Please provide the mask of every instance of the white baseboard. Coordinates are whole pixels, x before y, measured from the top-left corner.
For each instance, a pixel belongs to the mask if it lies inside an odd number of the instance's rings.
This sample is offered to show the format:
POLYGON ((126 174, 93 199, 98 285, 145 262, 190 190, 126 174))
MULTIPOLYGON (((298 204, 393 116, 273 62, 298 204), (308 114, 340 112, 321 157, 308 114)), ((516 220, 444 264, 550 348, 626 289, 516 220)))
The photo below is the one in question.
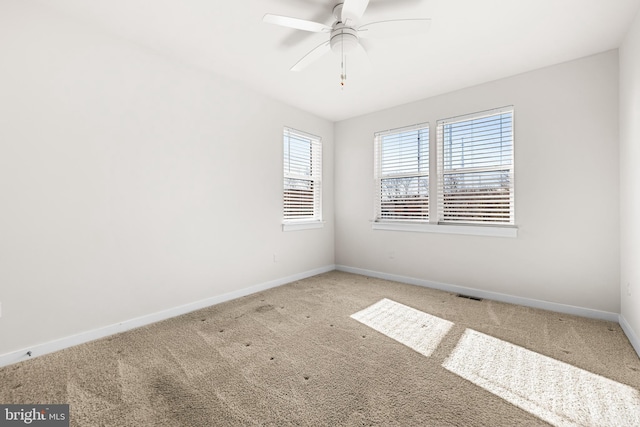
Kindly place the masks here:
POLYGON ((246 288, 176 307, 67 337, 39 344, 23 349, 0 355, 0 367, 10 365, 15 363, 129 330, 238 298, 337 269, 341 271, 389 280, 477 297, 569 314, 598 319, 618 322, 640 358, 640 340, 623 316, 619 314, 591 309, 486 291, 380 272, 341 265, 329 265, 323 267, 266 282, 246 288))
POLYGON ((375 271, 341 265, 336 265, 336 270, 357 274, 405 283, 420 286, 441 290, 452 293, 456 293, 508 303, 573 315, 615 322, 619 322, 619 314, 615 313, 580 307, 504 294, 431 281, 409 277, 375 271))
POLYGON ((640 340, 625 318, 620 313, 619 318, 619 323, 624 332, 638 355, 640 358, 640 340))
POLYGON ((136 328, 214 305, 266 290, 272 288, 334 270, 335 264, 322 267, 266 282, 246 288, 187 304, 124 321, 119 323, 84 332, 71 336, 39 344, 23 349, 0 355, 0 367, 16 363, 46 354, 136 328))

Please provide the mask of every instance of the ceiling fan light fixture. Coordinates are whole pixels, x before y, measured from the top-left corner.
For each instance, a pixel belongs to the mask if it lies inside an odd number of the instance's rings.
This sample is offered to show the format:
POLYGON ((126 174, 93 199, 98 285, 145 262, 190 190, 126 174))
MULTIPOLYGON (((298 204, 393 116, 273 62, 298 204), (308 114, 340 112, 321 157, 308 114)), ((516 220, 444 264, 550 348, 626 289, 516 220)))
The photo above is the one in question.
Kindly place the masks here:
POLYGON ((348 27, 340 27, 342 28, 337 28, 331 33, 330 44, 332 51, 338 54, 348 53, 354 51, 357 47, 359 42, 357 32, 355 29, 348 27))

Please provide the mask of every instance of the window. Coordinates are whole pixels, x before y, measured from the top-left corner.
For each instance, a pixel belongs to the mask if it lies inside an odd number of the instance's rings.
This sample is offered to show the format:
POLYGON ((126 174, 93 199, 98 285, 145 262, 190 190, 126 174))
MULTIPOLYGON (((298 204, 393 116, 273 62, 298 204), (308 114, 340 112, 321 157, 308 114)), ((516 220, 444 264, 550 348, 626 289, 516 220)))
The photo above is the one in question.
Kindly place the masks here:
POLYGON ((294 129, 284 128, 284 189, 283 193, 284 219, 285 223, 305 222, 314 221, 318 223, 322 220, 322 209, 321 202, 322 188, 321 184, 322 176, 322 150, 320 138, 294 129))
POLYGON ((514 173, 513 150, 513 107, 507 107, 500 109, 437 121, 438 181, 438 223, 449 224, 514 225, 514 173))
POLYGON ((517 237, 514 215, 514 159, 513 106, 500 108, 437 121, 436 147, 429 148, 429 123, 374 133, 374 219, 372 227, 377 230, 410 231, 462 234, 501 237, 517 237), (430 168, 437 177, 437 182, 429 183, 430 168))
POLYGON ((416 222, 428 222, 429 216, 429 129, 427 124, 413 126, 376 133, 375 138, 375 221, 398 220, 416 222))

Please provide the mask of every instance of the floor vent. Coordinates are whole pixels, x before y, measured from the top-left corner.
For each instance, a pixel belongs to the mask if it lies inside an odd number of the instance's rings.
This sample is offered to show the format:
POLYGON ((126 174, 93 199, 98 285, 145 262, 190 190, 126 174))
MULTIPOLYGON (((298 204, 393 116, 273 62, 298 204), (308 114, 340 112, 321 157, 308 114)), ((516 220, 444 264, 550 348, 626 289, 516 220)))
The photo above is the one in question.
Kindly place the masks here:
POLYGON ((468 299, 476 301, 480 301, 484 300, 482 298, 466 295, 461 294, 457 294, 457 297, 468 299))

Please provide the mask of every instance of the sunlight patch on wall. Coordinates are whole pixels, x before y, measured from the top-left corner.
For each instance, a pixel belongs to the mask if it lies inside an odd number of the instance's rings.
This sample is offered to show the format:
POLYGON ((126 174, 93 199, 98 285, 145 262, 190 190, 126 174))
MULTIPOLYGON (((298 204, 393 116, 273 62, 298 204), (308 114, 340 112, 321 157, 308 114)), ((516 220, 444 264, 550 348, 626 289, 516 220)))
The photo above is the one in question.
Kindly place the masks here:
POLYGON ((350 316, 352 318, 426 356, 430 356, 453 325, 452 322, 428 314, 388 299, 384 299, 359 312, 350 316))
POLYGON ((447 360, 443 363, 443 367, 511 403, 556 426, 623 426, 640 425, 640 392, 633 388, 598 375, 473 330, 467 329, 447 360))

